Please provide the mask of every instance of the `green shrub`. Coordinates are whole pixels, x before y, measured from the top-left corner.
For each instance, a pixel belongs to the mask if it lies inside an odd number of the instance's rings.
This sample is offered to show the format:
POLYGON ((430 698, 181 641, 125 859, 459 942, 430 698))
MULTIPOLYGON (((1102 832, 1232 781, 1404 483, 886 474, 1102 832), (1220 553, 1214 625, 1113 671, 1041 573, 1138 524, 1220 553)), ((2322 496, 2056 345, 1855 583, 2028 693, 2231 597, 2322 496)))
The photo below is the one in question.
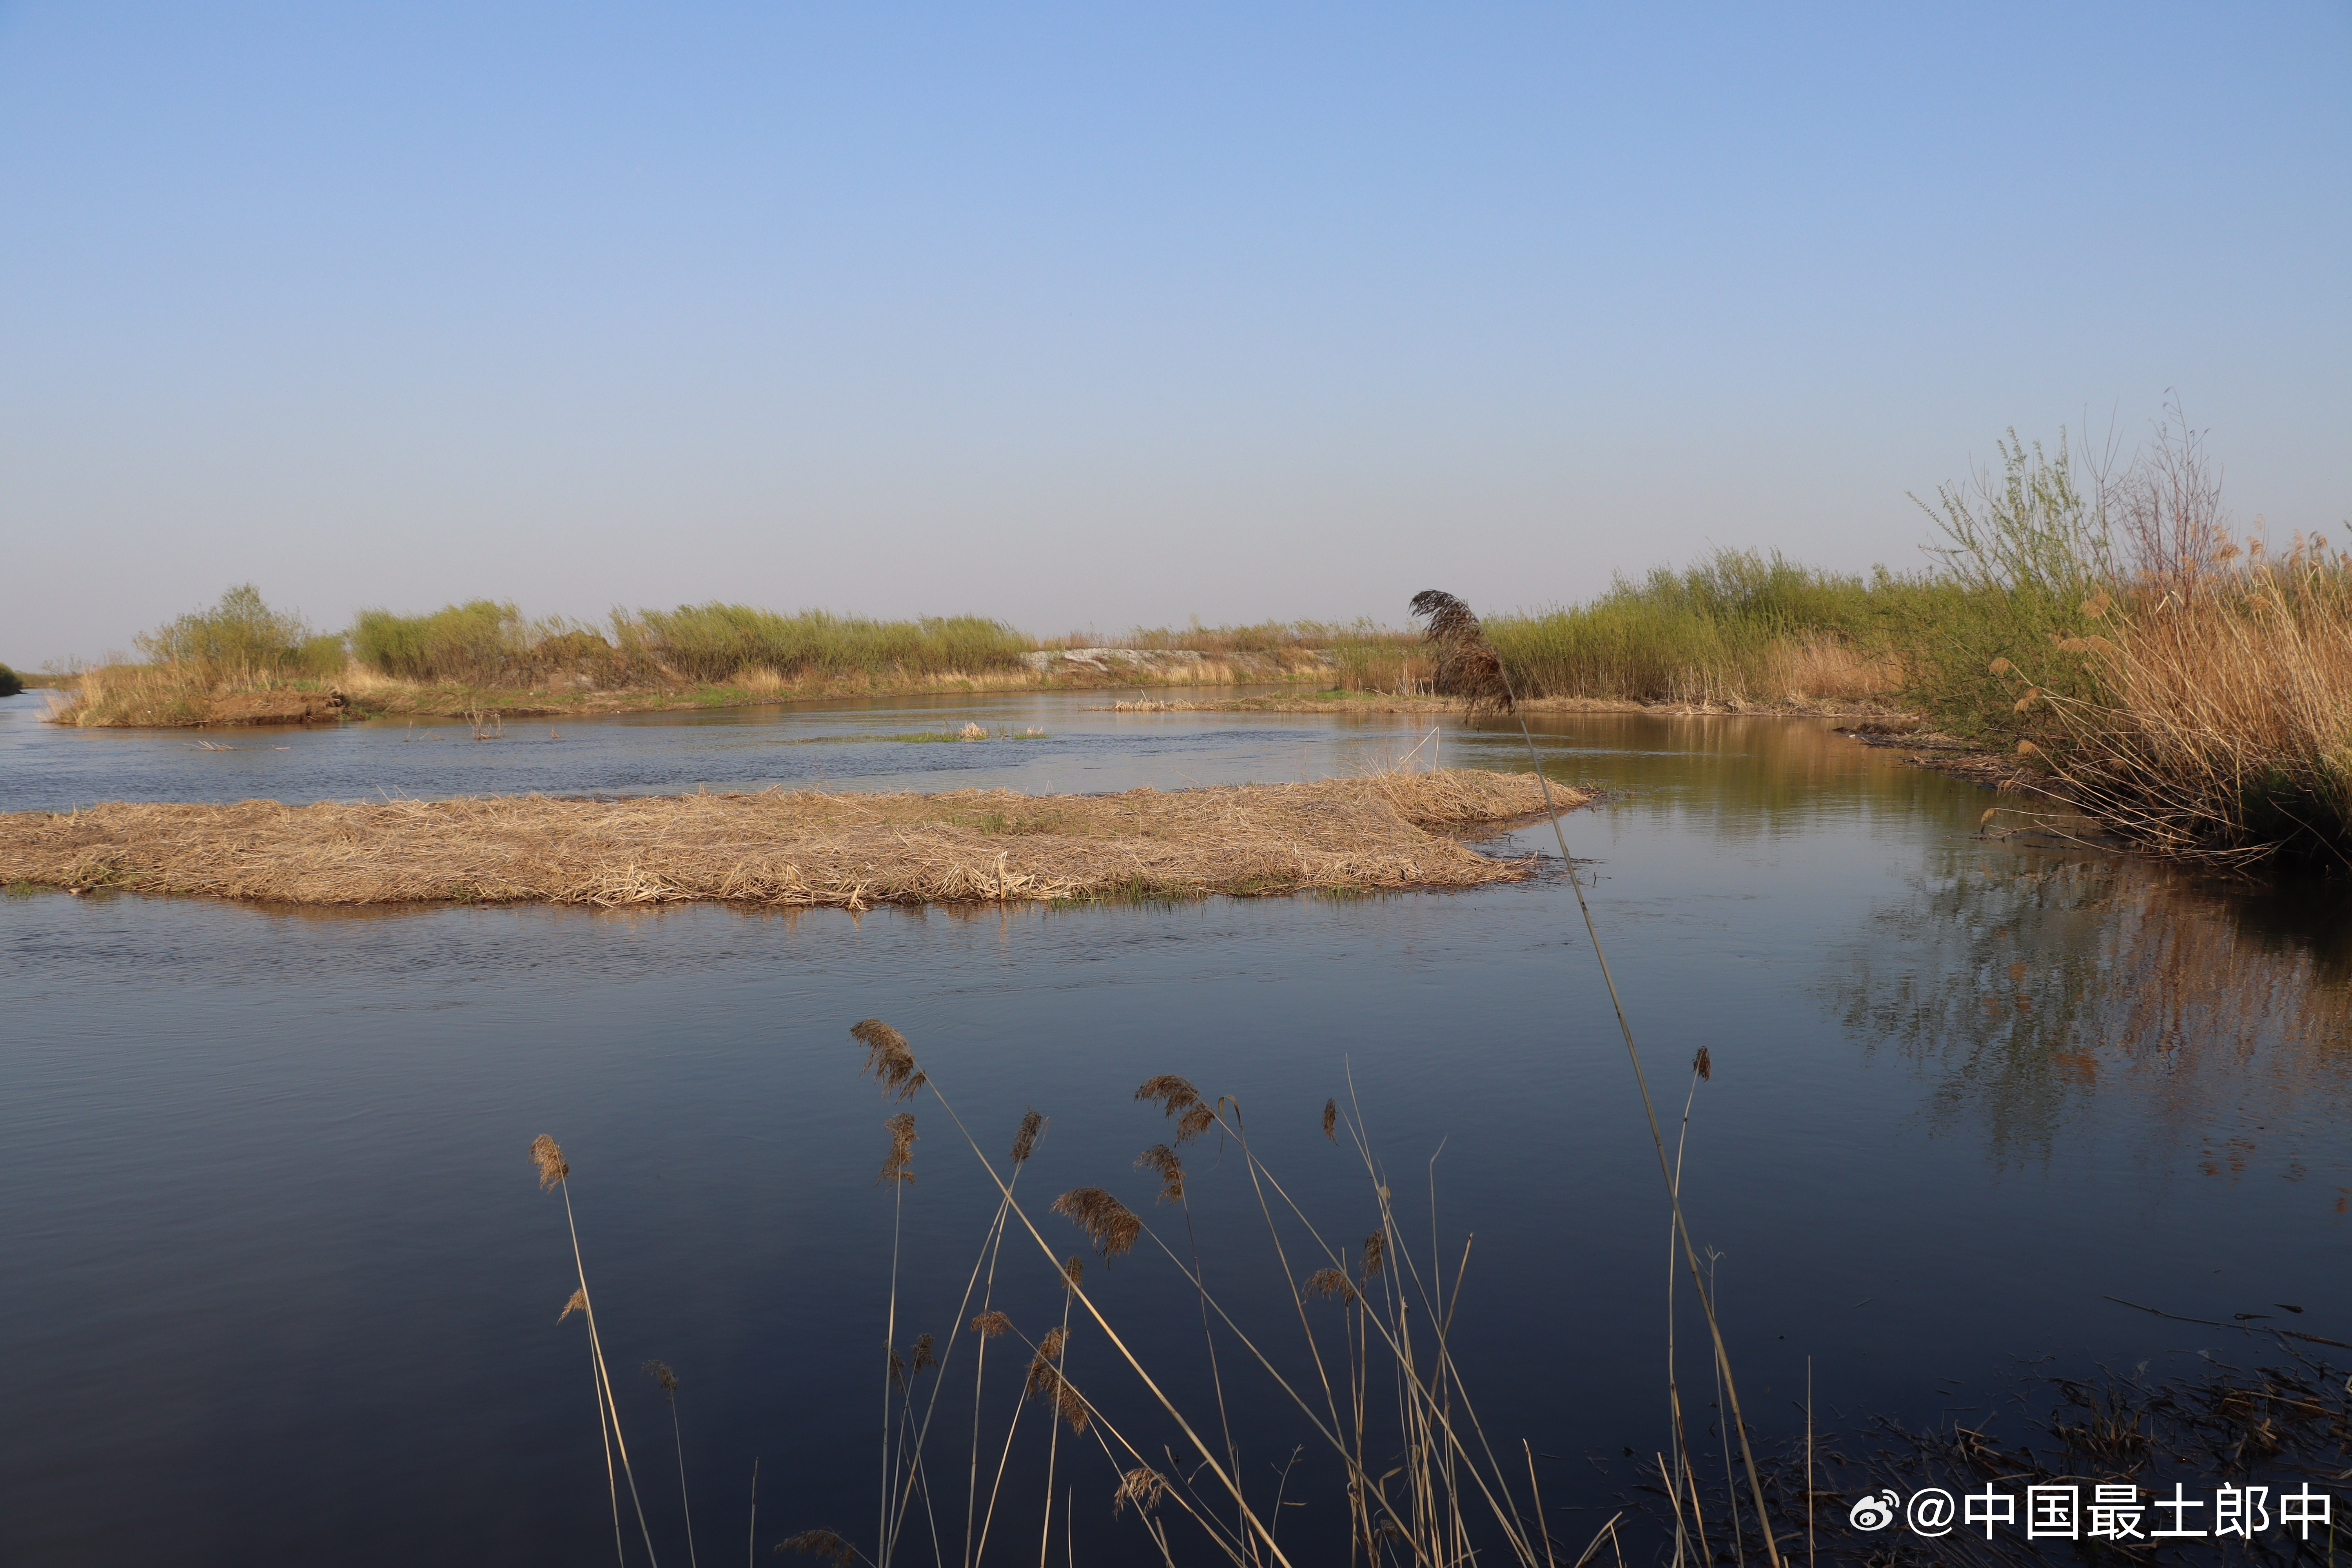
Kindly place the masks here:
POLYGON ((22 679, 8 666, 0 663, 0 697, 15 696, 24 689, 22 679))
POLYGON ((747 605, 710 603, 667 611, 642 610, 633 616, 616 611, 613 621, 620 648, 633 662, 646 658, 689 679, 716 683, 751 668, 768 668, 788 679, 883 674, 929 676, 1014 667, 1033 646, 1030 639, 1000 621, 978 616, 926 617, 916 621, 880 621, 809 610, 788 616, 747 605))
POLYGON ((299 614, 271 610, 252 583, 230 587, 211 608, 194 611, 133 639, 140 651, 152 663, 170 666, 180 678, 216 682, 254 680, 299 669, 313 634, 299 614))
POLYGON ((453 681, 471 685, 494 685, 514 674, 530 658, 534 630, 514 604, 478 599, 425 615, 403 616, 380 608, 361 611, 348 635, 352 656, 367 667, 387 676, 420 682, 453 681))

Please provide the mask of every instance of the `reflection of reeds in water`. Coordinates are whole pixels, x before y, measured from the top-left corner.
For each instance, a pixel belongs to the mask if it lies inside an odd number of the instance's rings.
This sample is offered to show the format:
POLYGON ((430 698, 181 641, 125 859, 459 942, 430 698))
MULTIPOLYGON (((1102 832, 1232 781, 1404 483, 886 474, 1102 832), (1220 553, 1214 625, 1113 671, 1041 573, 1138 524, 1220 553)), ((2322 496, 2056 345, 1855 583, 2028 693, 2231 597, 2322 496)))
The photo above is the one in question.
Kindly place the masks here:
MULTIPOLYGON (((2212 1106, 2265 1100, 2280 1111, 2316 1096, 2341 1107, 2352 1092, 2352 928, 2320 904, 2340 894, 2240 889, 2121 856, 2031 855, 1969 849, 1916 881, 1911 898, 1873 913, 1865 934, 1832 955, 1827 994, 1846 1026, 1868 1049, 1889 1045, 1936 1076, 1935 1113, 1982 1119, 1996 1159, 2014 1162, 2047 1156, 2064 1121, 2095 1093, 2137 1094, 2160 1122, 2183 1131, 2210 1120, 2212 1106)), ((2208 1173, 2226 1173, 2231 1154, 2221 1153, 2208 1173)), ((2276 1128, 2283 1116, 2255 1115, 2252 1120, 2276 1128)))

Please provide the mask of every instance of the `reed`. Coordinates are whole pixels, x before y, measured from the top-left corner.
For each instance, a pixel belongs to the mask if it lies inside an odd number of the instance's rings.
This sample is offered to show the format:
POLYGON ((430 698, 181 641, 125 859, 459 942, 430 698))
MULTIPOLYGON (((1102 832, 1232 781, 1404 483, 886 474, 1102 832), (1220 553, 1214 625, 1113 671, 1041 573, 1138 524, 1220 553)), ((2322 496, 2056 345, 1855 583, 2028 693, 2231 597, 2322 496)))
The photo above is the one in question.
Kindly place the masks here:
POLYGON ((1873 580, 1798 565, 1780 555, 1726 549, 1680 571, 1661 566, 1637 581, 1620 577, 1608 591, 1583 605, 1493 617, 1485 622, 1487 640, 1509 669, 1512 685, 1521 698, 1578 698, 1708 705, 1892 698, 1901 687, 1901 666, 1883 630, 1885 601, 1901 588, 1892 576, 1873 580))
MULTIPOLYGON (((555 1188, 562 1194, 569 1237, 574 1256, 576 1288, 559 1317, 560 1323, 576 1310, 583 1314, 588 1331, 599 1409, 600 1435, 604 1440, 609 1489, 613 1480, 612 1459, 616 1451, 650 1562, 657 1563, 625 1438, 589 1289, 570 1194, 571 1165, 554 1138, 540 1133, 530 1146, 530 1154, 538 1174, 541 1192, 555 1188)), ((613 1501, 616 1557, 625 1568, 626 1563, 614 1490, 613 1501)))
MULTIPOLYGON (((1258 1568, 1289 1563, 1274 1526, 1288 1483, 1286 1465, 1271 1488, 1246 1484, 1230 1431, 1213 1443, 1169 1394, 1088 1286, 1081 1259, 1061 1258, 1043 1227, 1057 1215, 1106 1258, 1150 1255, 1202 1302, 1204 1338, 1236 1348, 1316 1432, 1343 1469, 1347 1537, 1367 1563, 1462 1563, 1479 1554, 1531 1567, 1559 1563, 1530 1489, 1523 1494, 1481 1430, 1447 1337, 1464 1282, 1459 1266, 1446 1281, 1434 1256, 1417 1253, 1391 1202, 1391 1183, 1354 1113, 1331 1101, 1325 1131, 1360 1163, 1380 1215, 1380 1228, 1360 1247, 1339 1245, 1312 1222, 1255 1150, 1239 1103, 1230 1096, 1211 1100, 1173 1074, 1151 1078, 1136 1093, 1176 1125, 1172 1141, 1147 1148, 1137 1165, 1152 1175, 1160 1202, 1183 1211, 1188 1233, 1181 1247, 1107 1187, 1072 1187, 1035 1214, 1014 1190, 1043 1120, 1030 1111, 1003 1166, 990 1159, 903 1035, 875 1018, 851 1031, 866 1054, 866 1069, 893 1101, 919 1096, 947 1117, 998 1197, 979 1253, 992 1288, 999 1244, 1010 1227, 1026 1235, 1062 1293, 1062 1320, 1032 1342, 1003 1312, 986 1309, 968 1324, 981 1357, 997 1337, 1020 1337, 1031 1352, 997 1463, 1000 1480, 1029 1404, 1046 1410, 1047 1500, 1037 1540, 1041 1564, 1049 1561, 1055 1526, 1055 1479, 1066 1436, 1102 1460, 1114 1518, 1134 1518, 1162 1563, 1178 1560, 1173 1521, 1185 1520, 1211 1557, 1258 1568), (1199 1272, 1180 1145, 1214 1131, 1239 1157, 1297 1310, 1297 1350, 1283 1353, 1240 1325, 1199 1272), (1096 1336, 1143 1397, 1144 1419, 1176 1435, 1176 1446, 1154 1459, 1140 1428, 1111 1413, 1108 1386, 1089 1391, 1073 1371, 1072 1348, 1083 1331, 1096 1336), (1335 1383, 1328 1372, 1331 1341, 1344 1342, 1346 1374, 1335 1383), (1311 1380, 1285 1372, 1278 1362, 1304 1357, 1311 1380), (1337 1303, 1339 1322, 1321 1321, 1309 1302, 1337 1303)), ((905 1545, 904 1525, 915 1499, 930 1505, 923 1449, 929 1422, 910 1423, 910 1405, 896 1415, 897 1461, 887 1477, 876 1549, 868 1553, 831 1528, 802 1531, 779 1542, 779 1550, 887 1568, 905 1545)), ((982 1402, 976 1372, 972 1452, 967 1473, 966 1568, 983 1560, 995 1507, 974 1528, 982 1402)), ((911 1122, 892 1129, 892 1162, 912 1136, 911 1122)), ((1575 1562, 1582 1564, 1613 1535, 1613 1519, 1575 1562)), ((1066 1554, 1074 1554, 1066 1495, 1060 1509, 1066 1554)), ((956 1321, 972 1302, 969 1282, 956 1321)))

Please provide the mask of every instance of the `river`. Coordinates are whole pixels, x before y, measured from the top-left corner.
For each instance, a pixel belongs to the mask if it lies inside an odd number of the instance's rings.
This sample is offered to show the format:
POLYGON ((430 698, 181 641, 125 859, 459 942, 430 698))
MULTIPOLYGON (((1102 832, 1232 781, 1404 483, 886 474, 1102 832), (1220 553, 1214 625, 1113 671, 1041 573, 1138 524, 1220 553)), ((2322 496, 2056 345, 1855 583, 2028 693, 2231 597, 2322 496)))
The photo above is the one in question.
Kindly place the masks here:
MULTIPOLYGON (((0 1353, 12 1415, 0 1437, 0 1558, 25 1563, 585 1562, 612 1548, 613 1524, 575 1283, 562 1196, 539 1191, 525 1146, 555 1135, 655 1545, 686 1561, 667 1405, 640 1362, 671 1364, 698 1552, 744 1550, 755 1458, 759 1547, 813 1525, 873 1542, 896 1196, 899 1341, 950 1333, 996 1195, 937 1105, 918 1100, 912 1184, 877 1186, 888 1114, 847 1027, 884 1017, 999 1163, 1026 1107, 1052 1118, 1021 1189, 1055 1249, 1086 1248, 1044 1201, 1070 1187, 1108 1187, 1167 1237, 1185 1228, 1134 1161, 1171 1128, 1134 1090, 1160 1072, 1238 1101, 1260 1156, 1329 1236, 1360 1238, 1376 1212, 1363 1165, 1320 1126, 1328 1099, 1361 1121, 1422 1257, 1467 1258, 1453 1340, 1480 1422, 1498 1449, 1529 1443, 1557 1538, 1582 1544, 1664 1437, 1668 1220, 1656 1152, 1570 885, 1553 860, 1536 880, 1473 893, 965 911, 305 910, 15 890, 0 898, 0 1353)), ((1992 795, 1797 720, 1591 713, 1534 721, 1550 776, 1607 792, 1563 822, 1671 1139, 1702 1047, 1684 1188, 1752 1425, 1769 1437, 1843 1409, 1926 1420, 1988 1406, 2021 1366, 2170 1365, 2233 1336, 2130 1310, 2110 1297, 2221 1321, 2248 1311, 2348 1339, 2352 926, 2336 896, 2229 884, 1979 822, 1992 795)), ((1374 717, 1106 712, 1101 694, 880 701, 512 725, 488 743, 454 724, 194 734, 56 731, 31 694, 0 702, 0 808, 62 810, 96 801, 992 785, 1066 792, 1303 778, 1380 764, 1525 765, 1517 730, 1374 717), (943 744, 889 739, 971 722, 1043 737, 943 744)), ((1192 1221, 1210 1289, 1290 1375, 1310 1376, 1294 1305, 1238 1152, 1212 1137, 1186 1148, 1192 1221)), ((1297 1452, 1280 1524, 1294 1562, 1346 1561, 1345 1509, 1310 1425, 1223 1338, 1219 1366, 1245 1485, 1267 1498, 1297 1452)), ((1087 1288, 1180 1407, 1215 1416, 1197 1297, 1150 1247, 1087 1268, 1087 1288)), ((1150 1558, 1095 1439, 1065 1432, 1055 1462, 1055 1554, 1098 1563, 1150 1558)), ((930 1449, 932 1506, 898 1560, 962 1562, 971 1337, 961 1334, 930 1449)), ((1007 1468, 991 1562, 1034 1551, 1048 1497, 1043 1422, 1029 1415, 1007 1468)), ((1153 1446, 1176 1437, 1083 1313, 1068 1375, 1153 1446)), ((1031 1335, 1061 1320, 1065 1296, 1034 1242, 1003 1253, 993 1302, 1031 1335)), ((1021 1368, 1000 1342, 983 1400, 992 1467, 1021 1368)), ((1685 1398, 1708 1373, 1685 1313, 1685 1398)), ((1543 826, 1495 847, 1549 852, 1543 826)))

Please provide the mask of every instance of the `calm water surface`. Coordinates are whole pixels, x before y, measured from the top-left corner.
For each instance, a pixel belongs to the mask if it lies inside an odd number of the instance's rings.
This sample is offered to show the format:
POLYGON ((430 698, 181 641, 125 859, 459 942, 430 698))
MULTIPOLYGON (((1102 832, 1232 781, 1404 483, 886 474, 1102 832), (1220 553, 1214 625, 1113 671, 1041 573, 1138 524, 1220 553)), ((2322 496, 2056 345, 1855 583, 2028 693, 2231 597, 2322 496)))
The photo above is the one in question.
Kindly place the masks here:
MULTIPOLYGON (((898 1026, 992 1155, 1031 1104, 1053 1118, 1023 1192, 1104 1184, 1165 1226, 1134 1157, 1168 1128, 1132 1091, 1160 1071, 1239 1099, 1268 1161, 1330 1235, 1359 1237, 1373 1222, 1364 1173, 1318 1131, 1326 1099, 1358 1104, 1402 1206, 1450 1259, 1475 1232, 1456 1341, 1489 1434, 1536 1449, 1557 1533, 1580 1540, 1615 1507, 1623 1450, 1662 1447, 1667 1226, 1643 1115, 1567 883, 1552 875, 1474 894, 978 912, 301 911, 113 896, 0 897, 0 1345, 12 1416, 0 1438, 0 1559, 29 1563, 583 1562, 612 1546, 583 1334, 556 1316, 573 1285, 561 1198, 537 1191, 523 1149, 541 1131, 563 1141, 590 1279, 666 1559, 686 1557, 660 1392, 629 1369, 654 1356, 674 1364, 700 1551, 741 1552, 752 1459, 761 1459, 759 1545, 820 1523, 870 1542, 892 1198, 875 1181, 888 1139, 846 1026, 873 1014, 898 1026)), ((1692 1117, 1686 1206, 1709 1247, 1751 1421, 1772 1436, 1795 1426, 1809 1357, 1819 1405, 1934 1419, 2045 1357, 2070 1367, 2237 1351, 2232 1335, 2127 1311, 2111 1295, 2201 1318, 2304 1305, 2297 1327, 2348 1339, 2347 925, 2333 900, 2232 888, 2030 839, 1977 837, 1987 795, 1797 721, 1589 715, 1540 721, 1547 770, 1612 794, 1566 824, 1655 1084, 1677 1110, 1699 1046, 1714 1059, 1692 1117)), ((216 753, 179 736, 46 730, 31 696, 0 703, 0 807, 61 809, 92 801, 761 787, 1102 789, 1316 776, 1402 756, 1426 737, 1395 720, 1093 712, 1102 699, 988 699, 518 725, 489 744, 452 725, 236 734, 216 753), (1049 736, 942 746, 882 739, 970 721, 1049 736)), ((950 1331, 993 1201, 950 1123, 919 1101, 915 1183, 905 1191, 900 1336, 950 1331)), ((1296 1316, 1237 1160, 1192 1153, 1193 1214, 1213 1289, 1300 1371, 1296 1316)), ((1212 1407, 1195 1301, 1139 1251, 1087 1279, 1181 1404, 1212 1407)), ((1083 1563, 1144 1559, 1100 1451, 1065 1438, 1056 1476, 1083 1563)), ((1224 1348, 1227 1387, 1254 1486, 1312 1437, 1224 1348)), ((1343 1512, 1310 1450, 1283 1524, 1299 1562, 1344 1561, 1343 1512)), ((1076 1336, 1070 1375, 1153 1447, 1169 1439, 1097 1335, 1076 1336)), ((995 1300, 1032 1334, 1060 1319, 1061 1295, 1034 1246, 1005 1251, 995 1300)), ((1013 1542, 1034 1551, 1045 1488, 1034 1415, 1005 1479, 1013 1542)), ((1443 760, 1510 766, 1517 738, 1447 728, 1443 760)), ((961 1473, 970 1405, 948 1403, 936 1461, 961 1473)), ((961 1480, 940 1483, 947 1560, 961 1561, 961 1480)), ((992 1435, 1011 1411, 1006 1357, 986 1392, 992 1435)))

